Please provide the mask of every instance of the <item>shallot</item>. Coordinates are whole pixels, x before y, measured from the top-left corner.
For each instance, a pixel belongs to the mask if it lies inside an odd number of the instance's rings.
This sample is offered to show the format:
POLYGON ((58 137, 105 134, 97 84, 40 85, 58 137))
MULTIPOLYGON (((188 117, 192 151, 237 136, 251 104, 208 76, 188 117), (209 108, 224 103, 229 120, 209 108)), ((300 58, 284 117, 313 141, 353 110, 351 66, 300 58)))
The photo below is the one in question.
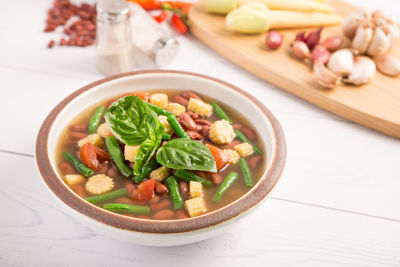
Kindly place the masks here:
POLYGON ((282 44, 283 40, 283 35, 279 33, 276 31, 269 31, 266 37, 266 45, 271 49, 275 49, 279 48, 282 44))
POLYGON ((343 42, 343 39, 339 36, 332 36, 324 40, 321 44, 323 46, 327 48, 331 52, 336 50, 340 48, 343 42))
POLYGON ((321 45, 318 45, 313 49, 312 54, 312 58, 313 62, 319 62, 323 64, 326 64, 328 61, 330 57, 330 52, 325 47, 321 45))

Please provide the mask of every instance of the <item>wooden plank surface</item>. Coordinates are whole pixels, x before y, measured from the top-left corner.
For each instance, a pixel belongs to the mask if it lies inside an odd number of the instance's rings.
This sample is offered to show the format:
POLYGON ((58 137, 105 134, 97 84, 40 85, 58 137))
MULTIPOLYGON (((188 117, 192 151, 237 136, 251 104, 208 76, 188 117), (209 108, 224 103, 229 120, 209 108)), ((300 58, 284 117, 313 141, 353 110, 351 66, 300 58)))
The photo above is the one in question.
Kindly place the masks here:
MULTIPOLYGON (((202 2, 198 2, 190 12, 190 19, 192 23, 191 31, 196 37, 218 53, 250 72, 275 85, 322 108, 358 123, 395 137, 400 137, 400 78, 393 78, 377 73, 372 82, 366 85, 358 87, 348 86, 341 86, 330 90, 322 88, 317 84, 309 67, 292 57, 290 51, 290 43, 298 30, 283 30, 285 41, 282 47, 276 51, 269 51, 264 44, 265 34, 255 35, 243 35, 232 33, 225 28, 225 20, 223 16, 207 14, 204 10, 202 2)), ((336 0, 329 1, 337 10, 338 14, 344 16, 356 9, 352 5, 336 0)), ((341 33, 340 25, 333 27, 326 27, 323 32, 323 37, 341 33)), ((390 53, 400 58, 400 43, 396 42, 390 53)))

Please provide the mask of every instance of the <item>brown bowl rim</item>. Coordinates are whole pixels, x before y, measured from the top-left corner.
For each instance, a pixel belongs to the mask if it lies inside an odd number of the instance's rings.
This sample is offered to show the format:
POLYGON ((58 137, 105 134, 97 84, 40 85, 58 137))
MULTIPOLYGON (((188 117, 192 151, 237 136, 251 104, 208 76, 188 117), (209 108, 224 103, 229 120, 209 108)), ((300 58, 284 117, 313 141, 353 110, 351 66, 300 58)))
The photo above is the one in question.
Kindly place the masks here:
POLYGON ((38 169, 44 182, 51 191, 65 204, 74 210, 98 222, 121 229, 139 232, 152 233, 179 233, 202 229, 225 222, 237 216, 251 208, 263 200, 273 189, 280 177, 284 167, 286 159, 286 141, 280 124, 275 117, 263 104, 250 94, 239 88, 233 85, 215 78, 200 74, 185 71, 167 70, 146 70, 144 71, 135 71, 123 73, 107 77, 89 84, 74 92, 61 101, 49 114, 44 121, 38 133, 35 150, 38 169), (275 138, 276 148, 270 169, 251 190, 251 193, 247 193, 236 201, 222 208, 210 213, 197 217, 187 219, 173 220, 156 220, 135 218, 109 212, 89 203, 76 195, 72 190, 68 188, 58 176, 55 171, 51 166, 47 148, 49 133, 53 122, 66 105, 81 94, 100 84, 123 77, 136 75, 149 74, 159 74, 180 74, 198 77, 210 80, 221 84, 237 92, 251 100, 261 110, 271 123, 275 138))

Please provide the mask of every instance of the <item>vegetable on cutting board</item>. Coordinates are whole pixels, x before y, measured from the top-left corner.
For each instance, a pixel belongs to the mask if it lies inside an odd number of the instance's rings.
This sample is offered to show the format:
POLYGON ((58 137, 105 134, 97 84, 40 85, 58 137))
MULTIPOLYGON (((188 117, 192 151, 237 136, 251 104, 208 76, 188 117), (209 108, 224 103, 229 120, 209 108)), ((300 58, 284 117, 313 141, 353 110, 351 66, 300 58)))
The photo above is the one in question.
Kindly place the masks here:
POLYGON ((206 0, 205 5, 208 12, 216 13, 221 14, 226 14, 244 4, 248 2, 258 2, 268 6, 272 10, 289 10, 305 12, 314 12, 333 13, 336 11, 324 1, 308 0, 206 0))

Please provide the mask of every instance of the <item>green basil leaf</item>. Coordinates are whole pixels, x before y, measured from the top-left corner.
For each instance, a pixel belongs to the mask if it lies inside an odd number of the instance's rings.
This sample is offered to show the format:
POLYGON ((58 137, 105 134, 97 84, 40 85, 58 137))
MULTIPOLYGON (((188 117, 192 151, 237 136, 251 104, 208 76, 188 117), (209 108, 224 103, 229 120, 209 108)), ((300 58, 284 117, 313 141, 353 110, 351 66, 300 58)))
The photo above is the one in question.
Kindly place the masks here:
POLYGON ((125 144, 130 145, 138 145, 145 141, 149 135, 149 128, 156 129, 161 126, 157 116, 138 96, 126 96, 113 103, 106 111, 104 115, 106 123, 110 127, 111 131, 116 138, 125 144), (149 123, 151 127, 146 126, 149 123))
POLYGON ((213 172, 217 172, 216 164, 214 159, 209 149, 205 145, 200 142, 184 138, 178 138, 170 141, 160 148, 157 153, 157 160, 160 164, 169 168, 177 169, 196 170, 206 171, 213 172))

